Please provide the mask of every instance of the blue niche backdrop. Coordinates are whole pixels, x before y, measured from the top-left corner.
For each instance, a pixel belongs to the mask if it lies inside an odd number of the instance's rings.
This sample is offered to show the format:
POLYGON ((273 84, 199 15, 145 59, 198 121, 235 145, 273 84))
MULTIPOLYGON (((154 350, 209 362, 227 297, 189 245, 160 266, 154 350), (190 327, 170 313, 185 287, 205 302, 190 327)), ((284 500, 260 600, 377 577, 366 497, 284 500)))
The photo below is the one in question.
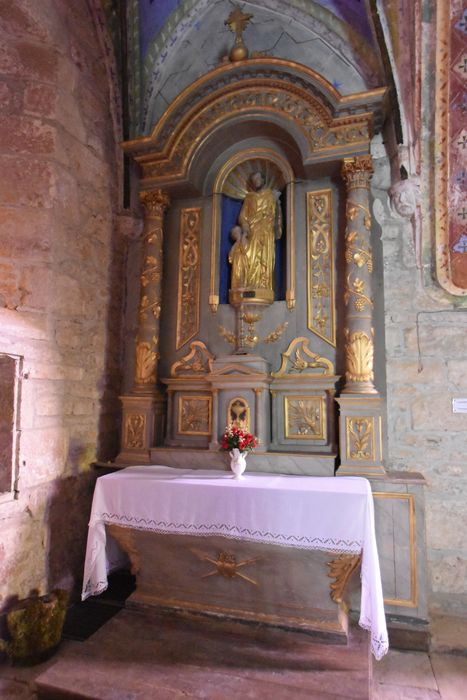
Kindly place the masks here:
MULTIPOLYGON (((229 303, 228 295, 231 281, 231 267, 228 261, 229 252, 234 242, 230 235, 231 230, 237 223, 243 201, 222 194, 221 219, 220 271, 219 284, 219 303, 224 304, 229 303)), ((285 300, 286 296, 286 224, 287 220, 285 206, 286 195, 285 190, 281 194, 280 202, 282 211, 283 231, 281 238, 275 241, 275 282, 274 297, 275 301, 285 300)))

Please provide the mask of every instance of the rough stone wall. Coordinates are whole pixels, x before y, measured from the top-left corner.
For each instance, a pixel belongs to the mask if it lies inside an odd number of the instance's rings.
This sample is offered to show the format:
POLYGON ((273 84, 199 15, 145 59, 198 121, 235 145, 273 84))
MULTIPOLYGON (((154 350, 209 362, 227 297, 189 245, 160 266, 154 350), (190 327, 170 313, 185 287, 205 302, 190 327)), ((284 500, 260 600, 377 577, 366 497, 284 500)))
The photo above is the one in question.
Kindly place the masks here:
POLYGON ((0 503, 0 610, 7 606, 11 596, 25 597, 33 587, 42 592, 59 584, 70 588, 81 574, 93 479, 88 467, 94 458, 110 459, 117 449, 121 298, 122 245, 115 233, 115 210, 118 204, 116 141, 110 110, 109 81, 102 47, 87 0, 40 0, 0 0, 0 351, 24 356, 20 417, 19 482, 18 499, 0 503))
MULTIPOLYGON (((428 578, 428 600, 431 613, 441 612, 465 615, 467 600, 467 559, 465 495, 467 491, 466 453, 467 415, 452 413, 452 397, 467 397, 467 309, 457 306, 460 302, 449 297, 432 283, 429 287, 422 285, 422 271, 417 269, 414 248, 412 223, 390 212, 387 190, 391 185, 387 157, 375 148, 375 175, 373 180, 374 212, 382 230, 383 247, 388 424, 388 469, 420 471, 428 482, 425 489, 428 578)), ((432 208, 428 199, 422 202, 422 213, 427 217, 432 208)))

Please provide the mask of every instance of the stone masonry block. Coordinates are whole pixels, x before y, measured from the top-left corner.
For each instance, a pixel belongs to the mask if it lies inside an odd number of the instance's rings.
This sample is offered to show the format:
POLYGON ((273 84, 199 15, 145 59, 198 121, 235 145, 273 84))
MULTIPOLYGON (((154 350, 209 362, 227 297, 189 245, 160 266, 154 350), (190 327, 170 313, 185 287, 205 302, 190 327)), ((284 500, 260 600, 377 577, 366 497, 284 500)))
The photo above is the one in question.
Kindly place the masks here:
POLYGON ((7 82, 5 81, 0 84, 0 114, 16 114, 20 112, 23 98, 22 89, 22 85, 18 82, 11 81, 7 82))
POLYGON ((0 4, 0 30, 13 37, 24 36, 42 40, 46 38, 47 34, 46 30, 30 13, 24 3, 21 5, 17 2, 3 0, 0 4))
POLYGON ((437 558, 429 564, 429 569, 431 573, 432 588, 435 593, 440 592, 454 594, 467 594, 467 551, 458 554, 450 553, 440 558, 437 558))
POLYGON ((50 210, 19 209, 10 207, 0 207, 0 228, 2 232, 2 238, 0 248, 0 255, 4 258, 20 258, 25 261, 29 259, 49 261, 51 256, 51 245, 50 234, 53 223, 50 210))
POLYGON ((467 512, 465 508, 465 503, 462 497, 456 501, 455 498, 443 499, 442 501, 438 496, 434 498, 428 498, 426 510, 428 541, 429 546, 434 549, 447 550, 463 550, 467 559, 467 546, 465 535, 467 528, 467 512))
POLYGON ((408 360, 401 358, 399 359, 392 359, 387 362, 387 373, 388 383, 403 384, 436 384, 440 383, 445 384, 446 378, 446 365, 443 360, 435 359, 426 359, 420 367, 418 360, 408 360))
POLYGON ((8 154, 39 154, 43 155, 53 153, 55 149, 55 129, 48 124, 44 124, 40 119, 29 117, 7 116, 0 116, 0 152, 8 154))
POLYGON ((437 393, 430 391, 413 402, 411 406, 412 426, 413 430, 422 430, 430 434, 434 431, 444 431, 463 432, 467 431, 467 414, 452 414, 451 396, 446 391, 437 393))
POLYGON ((448 360, 448 381, 454 386, 460 389, 465 389, 467 392, 467 359, 460 359, 458 360, 448 360))
POLYGON ((39 84, 31 83, 26 86, 24 93, 24 108, 25 112, 50 118, 55 116, 55 107, 57 99, 57 89, 53 86, 45 84, 39 84))
POLYGON ((48 208, 52 207, 56 196, 56 185, 55 176, 52 164, 44 161, 28 157, 6 156, 0 156, 0 171, 3 175, 0 179, 0 203, 23 207, 29 207, 48 208))

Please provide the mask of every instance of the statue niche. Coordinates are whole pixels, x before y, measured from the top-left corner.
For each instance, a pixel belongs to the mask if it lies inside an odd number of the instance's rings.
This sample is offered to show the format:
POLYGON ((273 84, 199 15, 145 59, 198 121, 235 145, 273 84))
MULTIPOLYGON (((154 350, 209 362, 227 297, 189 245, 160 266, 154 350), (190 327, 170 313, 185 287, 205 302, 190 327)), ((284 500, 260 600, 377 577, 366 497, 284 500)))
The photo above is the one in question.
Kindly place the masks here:
POLYGON ((231 172, 224 186, 223 193, 228 198, 227 207, 224 200, 222 223, 225 237, 230 245, 226 255, 230 268, 230 282, 228 286, 228 302, 235 307, 245 304, 268 305, 283 297, 282 289, 284 280, 285 254, 285 241, 281 240, 283 233, 283 217, 281 199, 281 190, 286 186, 283 175, 274 163, 257 159, 243 162, 231 172))

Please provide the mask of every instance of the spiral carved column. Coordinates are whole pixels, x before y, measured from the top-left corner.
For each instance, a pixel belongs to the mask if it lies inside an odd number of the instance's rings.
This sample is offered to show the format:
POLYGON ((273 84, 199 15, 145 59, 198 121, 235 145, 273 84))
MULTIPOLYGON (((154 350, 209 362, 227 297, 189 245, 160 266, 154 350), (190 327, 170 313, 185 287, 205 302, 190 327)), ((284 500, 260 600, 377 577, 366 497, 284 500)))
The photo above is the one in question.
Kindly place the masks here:
POLYGON ((159 356, 159 333, 161 305, 163 245, 163 220, 165 211, 169 204, 169 196, 160 189, 141 193, 140 198, 144 212, 143 243, 143 262, 141 276, 141 286, 138 319, 138 329, 135 353, 135 363, 133 387, 129 395, 121 397, 123 408, 122 447, 118 461, 139 461, 150 462, 150 450, 163 434, 165 398, 158 390, 157 381, 157 371, 159 356))
POLYGON ((341 464, 338 474, 384 475, 382 448, 382 437, 381 400, 374 385, 374 346, 372 280, 373 262, 370 239, 371 229, 370 196, 370 182, 373 172, 372 158, 369 154, 343 160, 342 175, 345 183, 347 195, 346 210, 345 257, 346 262, 344 300, 346 312, 344 332, 345 372, 345 386, 338 401, 340 406, 340 454, 341 464))

